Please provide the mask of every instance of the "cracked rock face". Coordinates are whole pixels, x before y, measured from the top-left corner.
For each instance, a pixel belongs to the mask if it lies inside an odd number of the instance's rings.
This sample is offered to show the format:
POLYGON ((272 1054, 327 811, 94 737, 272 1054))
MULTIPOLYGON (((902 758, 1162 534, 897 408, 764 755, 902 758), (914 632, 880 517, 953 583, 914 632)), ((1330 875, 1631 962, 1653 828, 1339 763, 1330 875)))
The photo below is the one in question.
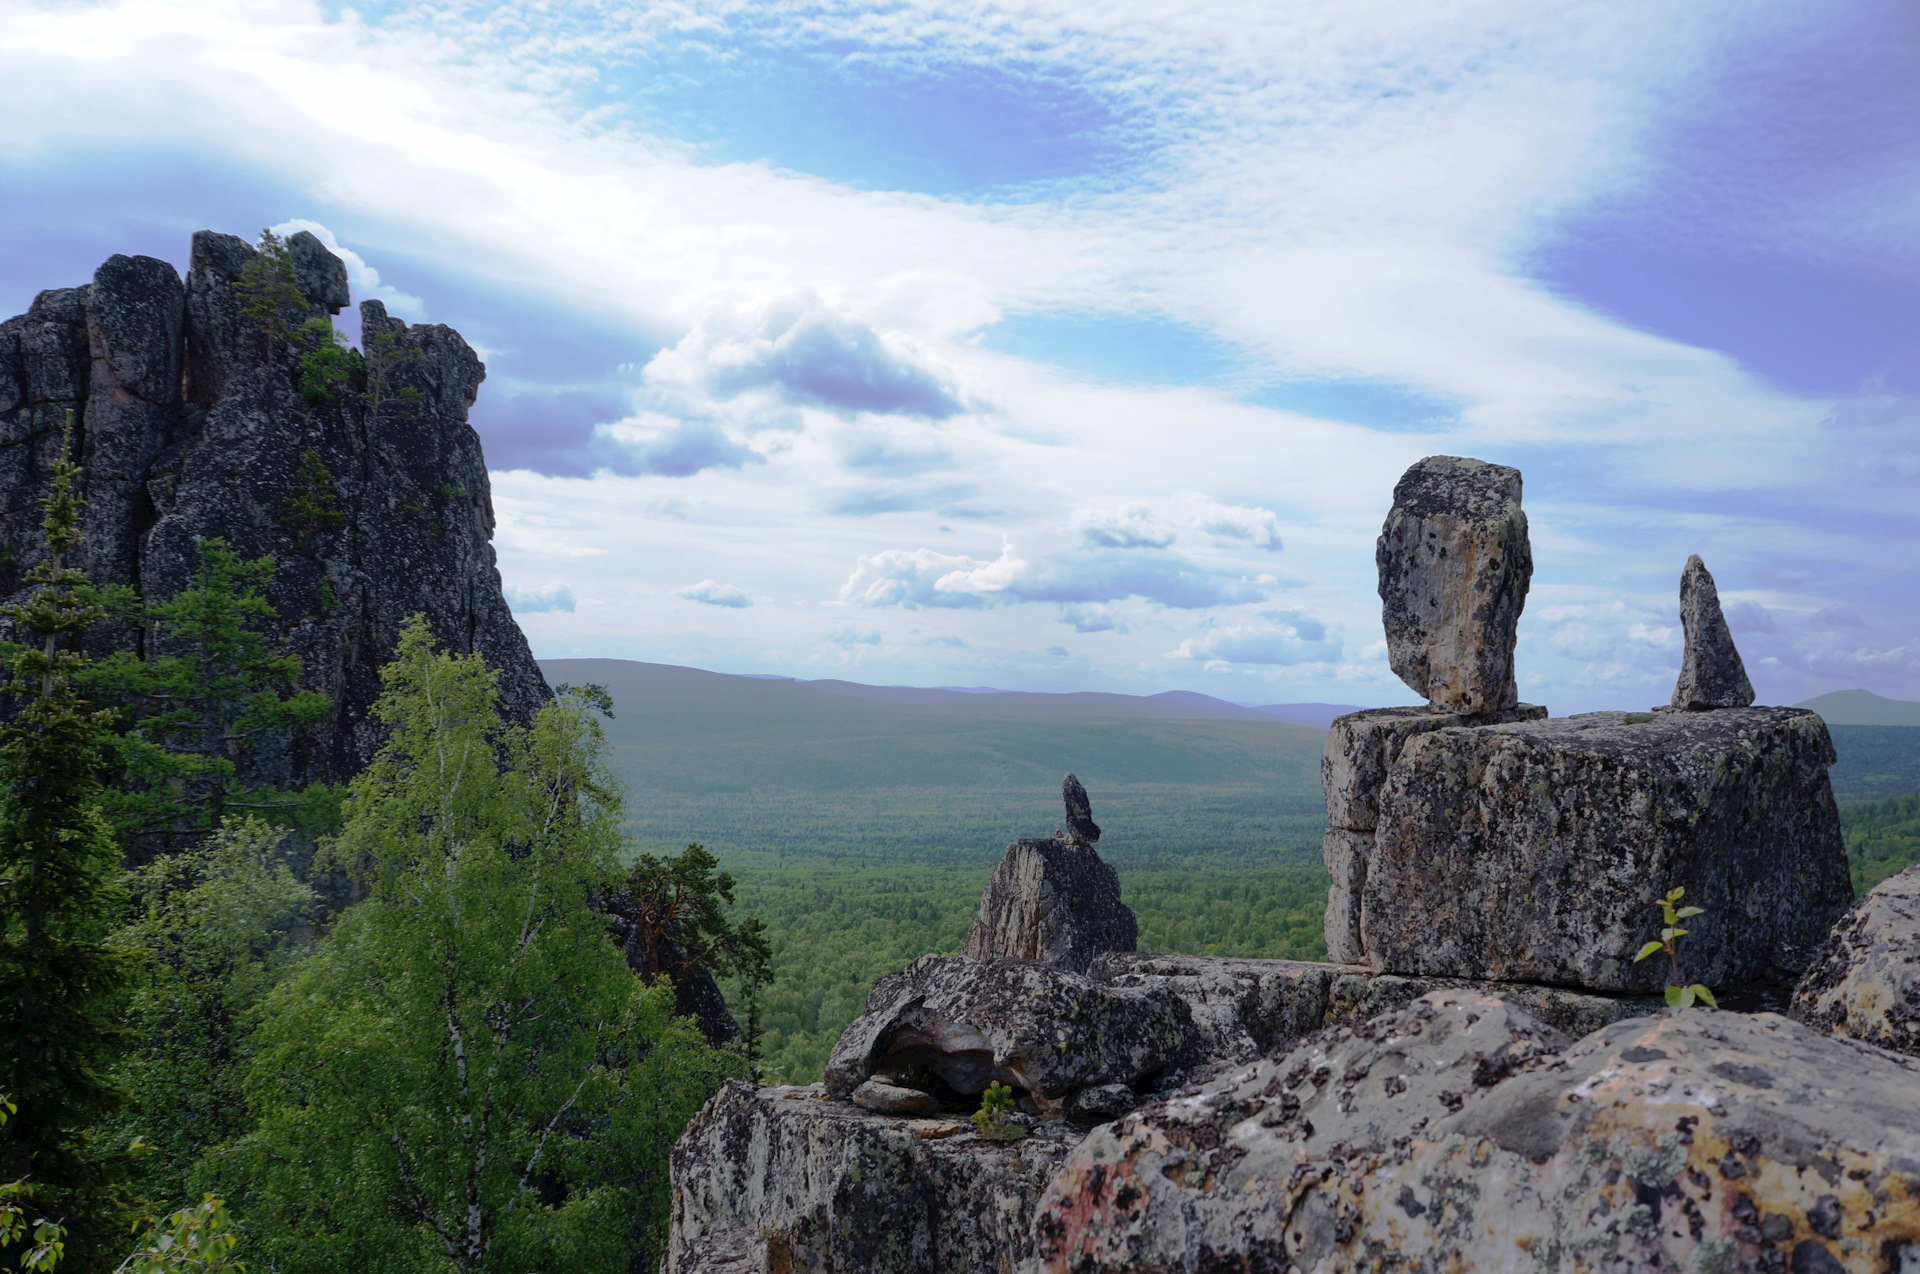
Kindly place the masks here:
POLYGON ((1519 470, 1468 458, 1437 456, 1418 461, 1400 479, 1375 553, 1392 671, 1436 710, 1479 714, 1511 708, 1519 702, 1512 668, 1517 627, 1530 583, 1532 563, 1519 470))
POLYGON ((1066 826, 1061 835, 1046 839, 1021 839, 1009 845, 983 893, 979 911, 965 941, 964 954, 981 959, 1001 957, 1039 961, 1082 972, 1099 951, 1134 951, 1138 933, 1137 918, 1121 899, 1118 875, 1092 848, 1102 833, 1093 821, 1087 792, 1074 774, 1065 775, 1062 792, 1066 826))
POLYGON ((1823 722, 1812 712, 1784 708, 1753 708, 1702 713, 1594 713, 1561 719, 1429 732, 1408 740, 1383 786, 1362 908, 1363 941, 1372 968, 1403 974, 1536 982, 1625 994, 1657 994, 1669 976, 1661 961, 1631 958, 1659 929, 1656 899, 1677 885, 1706 912, 1690 921, 1681 953, 1685 978, 1727 993, 1784 998, 1851 900, 1848 868, 1826 770, 1835 756, 1823 722))
POLYGON ((1854 1038, 1910 1055, 1920 1055, 1920 868, 1910 868, 1887 879, 1864 895, 1839 921, 1794 993, 1789 1016, 1823 1033, 1854 1038))
POLYGON ((996 1081, 1025 1092, 1044 1113, 1064 1113, 1067 1100, 1078 1090, 1119 1083, 1145 1093, 1164 1075, 1201 1060, 1191 1014, 1179 995, 1165 986, 1109 987, 1077 974, 1036 962, 929 955, 876 983, 865 1012, 841 1034, 825 1067, 825 1085, 836 1096, 850 1096, 876 1073, 892 1075, 924 1066, 958 1094, 978 1094, 996 1081))
MULTIPOLYGON (((318 403, 300 393, 298 359, 319 345, 294 322, 270 350, 245 320, 236 286, 255 250, 235 235, 194 234, 187 278, 154 257, 114 256, 101 266, 88 286, 41 292, 27 313, 0 324, 0 599, 18 600, 26 573, 40 560, 39 510, 68 410, 75 416, 77 458, 84 466, 86 567, 97 583, 135 585, 147 598, 165 599, 191 583, 197 564, 196 537, 224 537, 246 558, 272 553, 279 567, 267 598, 279 612, 278 631, 301 661, 303 684, 335 698, 331 716, 297 732, 287 750, 257 758, 246 780, 283 786, 346 779, 365 765, 382 737, 368 710, 382 690, 378 675, 405 617, 423 611, 444 648, 482 654, 499 673, 503 715, 524 720, 549 693, 503 598, 492 546, 493 518, 484 456, 466 417, 486 369, 453 329, 391 320, 377 301, 361 306, 365 362, 318 403), (304 521, 294 512, 301 494, 331 497, 339 518, 304 521), (326 471, 325 490, 310 487, 306 453, 317 454, 326 471)), ((326 318, 349 302, 344 264, 304 231, 287 242, 310 318, 326 318)))
POLYGON ((819 1087, 762 1089, 730 1080, 689 1125, 672 1153, 673 1204, 664 1274, 761 1274, 773 1271, 849 1274, 1011 1274, 1032 1261, 1032 1211, 1047 1180, 1082 1133, 1061 1123, 1039 1123, 1023 1141, 985 1141, 962 1119, 909 1119, 874 1113, 829 1097, 819 1087))
POLYGON ((1897 1270, 1920 1256, 1920 1067, 1891 1053, 1825 1038, 1777 1016, 1688 1011, 1620 1022, 1574 1043, 1498 997, 1435 992, 1404 1009, 1312 1038, 1294 1049, 1143 1108, 1090 1134, 1050 1183, 1035 1222, 1041 1269, 1059 1272, 1287 1271, 1512 1269, 1897 1270))
POLYGON ((1362 963, 1367 958, 1361 936, 1362 900, 1378 814, 1379 792, 1408 739, 1432 730, 1546 718, 1546 707, 1519 704, 1510 709, 1479 715, 1437 712, 1427 708, 1388 708, 1367 710, 1335 718, 1329 730, 1321 768, 1329 825, 1323 841, 1323 856, 1331 879, 1324 928, 1329 958, 1340 963, 1362 963))
POLYGON ((1756 697, 1721 608, 1715 583, 1698 554, 1689 557, 1680 580, 1680 613, 1684 634, 1683 664, 1671 700, 1671 707, 1686 710, 1750 707, 1756 697))

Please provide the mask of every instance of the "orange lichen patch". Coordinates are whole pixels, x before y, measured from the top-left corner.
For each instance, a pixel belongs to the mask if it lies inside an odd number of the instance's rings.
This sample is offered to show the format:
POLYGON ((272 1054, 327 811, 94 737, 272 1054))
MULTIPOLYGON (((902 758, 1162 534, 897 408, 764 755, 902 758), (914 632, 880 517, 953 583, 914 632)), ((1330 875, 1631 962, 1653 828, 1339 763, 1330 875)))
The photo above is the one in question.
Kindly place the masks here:
POLYGON ((1087 1265, 1103 1269, 1122 1252, 1126 1235, 1149 1201, 1149 1192, 1138 1182, 1133 1161, 1123 1161, 1073 1165, 1048 1188, 1055 1205, 1044 1212, 1036 1247, 1046 1270, 1065 1270, 1087 1265))

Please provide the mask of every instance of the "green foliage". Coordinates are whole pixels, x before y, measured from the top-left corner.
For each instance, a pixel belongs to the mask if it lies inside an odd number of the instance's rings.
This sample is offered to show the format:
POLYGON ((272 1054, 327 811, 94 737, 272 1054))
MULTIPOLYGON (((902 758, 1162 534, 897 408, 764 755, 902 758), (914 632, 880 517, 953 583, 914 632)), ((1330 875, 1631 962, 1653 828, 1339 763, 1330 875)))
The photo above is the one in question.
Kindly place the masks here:
POLYGON ((1661 908, 1664 924, 1660 938, 1644 944, 1634 958, 1637 963, 1663 952, 1669 957, 1671 972, 1670 982, 1665 991, 1665 998, 1670 1007, 1688 1008, 1698 1001, 1713 1009, 1718 1007, 1711 990, 1702 984, 1687 984, 1682 981, 1678 956, 1679 939, 1687 934, 1688 930, 1678 927, 1681 921, 1703 913, 1704 909, 1694 906, 1676 907, 1684 895, 1684 887, 1676 887, 1655 904, 1661 908))
POLYGON ((296 365, 299 391, 306 402, 313 406, 322 406, 337 400, 341 390, 352 381, 358 357, 348 345, 345 337, 325 317, 314 317, 301 324, 300 332, 308 348, 298 357, 296 365))
POLYGON ((982 1105, 969 1119, 983 1138, 1002 1141, 1016 1141, 1024 1138, 1028 1133, 1022 1125, 1007 1122, 1014 1108, 1014 1100, 1011 1088, 997 1081, 992 1081, 982 1095, 982 1105))
POLYGON ((1855 895, 1864 893, 1888 877, 1920 862, 1920 796, 1912 794, 1846 808, 1841 811, 1842 832, 1847 848, 1855 895))
POLYGON ((734 903, 735 879, 727 872, 716 872, 717 860, 698 843, 692 843, 680 854, 663 858, 642 854, 632 866, 626 882, 624 911, 634 928, 633 949, 643 957, 642 975, 650 982, 681 967, 702 968, 718 976, 738 976, 759 985, 770 975, 770 953, 763 922, 750 916, 735 924, 728 919, 726 909, 734 903))
POLYGON ((183 1208, 152 1225, 138 1247, 116 1269, 115 1274, 174 1274, 181 1271, 245 1271, 245 1265, 233 1257, 233 1251, 242 1238, 238 1228, 221 1198, 208 1193, 199 1204, 183 1208))
POLYGON ((117 1075, 128 1101, 107 1126, 110 1140, 143 1137, 147 1151, 133 1162, 133 1183, 149 1199, 183 1199, 193 1165, 212 1146, 245 1133, 250 1124, 241 1082, 250 1050, 247 1024, 252 1010, 304 952, 303 933, 316 901, 313 891, 296 879, 281 856, 284 833, 255 818, 230 820, 209 839, 153 861, 128 875, 133 915, 115 939, 138 958, 126 1017, 135 1039, 120 1061, 117 1075))
POLYGON ((87 662, 73 646, 102 613, 82 598, 85 576, 65 563, 78 538, 80 506, 72 491, 77 469, 63 452, 43 508, 48 558, 28 576, 33 595, 6 611, 19 632, 39 638, 14 656, 9 694, 24 706, 0 730, 0 1091, 9 1092, 21 1108, 0 1132, 0 1173, 33 1179, 48 1208, 82 1215, 67 1240, 85 1252, 101 1232, 112 1174, 108 1162, 87 1154, 85 1127, 112 1109, 116 1095, 109 1074, 112 1050, 121 1035, 111 1016, 127 968, 109 944, 110 917, 118 898, 119 849, 99 809, 103 714, 87 712, 73 682, 87 662))
POLYGON ((299 486, 283 508, 280 523, 303 552, 310 555, 323 538, 339 530, 346 518, 340 509, 333 477, 316 449, 308 448, 302 453, 299 486))
POLYGON ((1829 729, 1839 760, 1830 770, 1831 785, 1844 816, 1852 806, 1865 802, 1876 802, 1920 790, 1920 726, 1881 726, 1829 725, 1829 729))
POLYGON ((102 661, 87 675, 86 686, 94 698, 117 708, 116 732, 110 742, 116 782, 104 805, 121 834, 158 836, 174 844, 200 837, 218 825, 227 811, 266 813, 288 821, 311 820, 312 807, 336 799, 330 792, 288 793, 245 782, 245 764, 261 744, 326 715, 332 702, 319 692, 296 690, 299 660, 270 642, 264 630, 278 615, 264 595, 276 568, 272 556, 243 560, 223 539, 202 540, 196 584, 161 603, 148 602, 138 615, 151 626, 150 658, 122 650, 102 661))
POLYGON ((240 317, 253 336, 264 361, 270 360, 275 349, 285 342, 294 325, 304 321, 309 309, 308 301, 299 288, 293 260, 284 240, 269 230, 263 229, 254 255, 244 267, 234 289, 240 303, 240 317))
MULTIPOLYGON (((65 1227, 43 1215, 31 1204, 36 1191, 31 1181, 23 1178, 0 1185, 0 1259, 9 1268, 20 1271, 50 1271, 59 1263, 65 1251, 65 1227)), ((18 1108, 9 1096, 0 1093, 0 1133, 18 1108)))
POLYGON ((263 1004, 248 1081, 256 1131, 211 1157, 208 1169, 254 1226, 261 1264, 283 1271, 622 1271, 657 1238, 664 1220, 666 1151, 689 1115, 738 1064, 672 1017, 670 992, 640 985, 587 902, 616 879, 620 798, 602 769, 600 727, 579 695, 561 695, 523 729, 499 722, 493 676, 479 657, 437 653, 422 617, 406 624, 377 712, 392 734, 354 784, 336 857, 357 871, 370 894, 263 1004))

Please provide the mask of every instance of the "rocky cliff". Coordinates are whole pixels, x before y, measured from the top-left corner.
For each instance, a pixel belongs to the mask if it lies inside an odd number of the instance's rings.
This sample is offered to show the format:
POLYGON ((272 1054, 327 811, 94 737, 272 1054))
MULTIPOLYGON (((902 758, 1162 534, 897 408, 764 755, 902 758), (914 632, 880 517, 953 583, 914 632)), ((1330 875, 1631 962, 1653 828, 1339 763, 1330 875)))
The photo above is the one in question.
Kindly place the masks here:
MULTIPOLYGON (((153 257, 114 255, 83 286, 42 291, 25 314, 0 323, 0 597, 13 598, 40 555, 39 506, 71 412, 74 456, 84 467, 86 568, 96 582, 132 585, 149 599, 165 599, 191 584, 201 537, 223 537, 246 557, 274 554, 279 568, 267 597, 278 612, 277 631, 300 658, 304 685, 333 697, 333 712, 247 778, 282 785, 346 778, 367 763, 380 738, 368 710, 380 692, 378 673, 405 617, 423 612, 446 649, 479 653, 498 671, 503 711, 524 720, 550 693, 504 600, 491 542, 494 521, 481 441, 466 421, 486 368, 456 331, 441 325, 409 325, 389 317, 378 301, 361 305, 363 354, 336 349, 329 322, 349 301, 344 265, 308 232, 289 239, 285 272, 262 271, 253 246, 234 236, 204 230, 194 235, 187 277, 153 257)), ((146 634, 124 633, 113 639, 140 644, 146 634)))

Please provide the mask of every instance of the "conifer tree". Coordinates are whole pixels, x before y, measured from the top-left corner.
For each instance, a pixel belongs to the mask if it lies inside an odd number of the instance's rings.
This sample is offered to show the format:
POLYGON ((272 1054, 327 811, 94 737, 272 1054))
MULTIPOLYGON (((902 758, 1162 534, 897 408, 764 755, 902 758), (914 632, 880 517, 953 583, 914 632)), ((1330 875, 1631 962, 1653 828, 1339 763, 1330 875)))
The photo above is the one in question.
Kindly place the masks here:
MULTIPOLYGON (((79 537, 80 502, 73 490, 77 467, 70 459, 71 422, 43 509, 47 558, 27 577, 34 590, 27 602, 6 608, 17 635, 34 639, 14 656, 8 693, 21 707, 0 730, 0 1088, 20 1107, 0 1136, 0 1176, 32 1176, 47 1207, 101 1208, 107 1172, 85 1155, 85 1128, 112 1108, 116 1097, 108 1070, 118 1033, 111 1014, 127 966, 109 945, 120 856, 110 826, 98 810, 104 713, 88 712, 73 682, 85 663, 77 642, 102 613, 81 596, 87 577, 66 562, 79 537)), ((81 1218, 70 1243, 85 1253, 92 1221, 104 1230, 106 1217, 81 1218)))

